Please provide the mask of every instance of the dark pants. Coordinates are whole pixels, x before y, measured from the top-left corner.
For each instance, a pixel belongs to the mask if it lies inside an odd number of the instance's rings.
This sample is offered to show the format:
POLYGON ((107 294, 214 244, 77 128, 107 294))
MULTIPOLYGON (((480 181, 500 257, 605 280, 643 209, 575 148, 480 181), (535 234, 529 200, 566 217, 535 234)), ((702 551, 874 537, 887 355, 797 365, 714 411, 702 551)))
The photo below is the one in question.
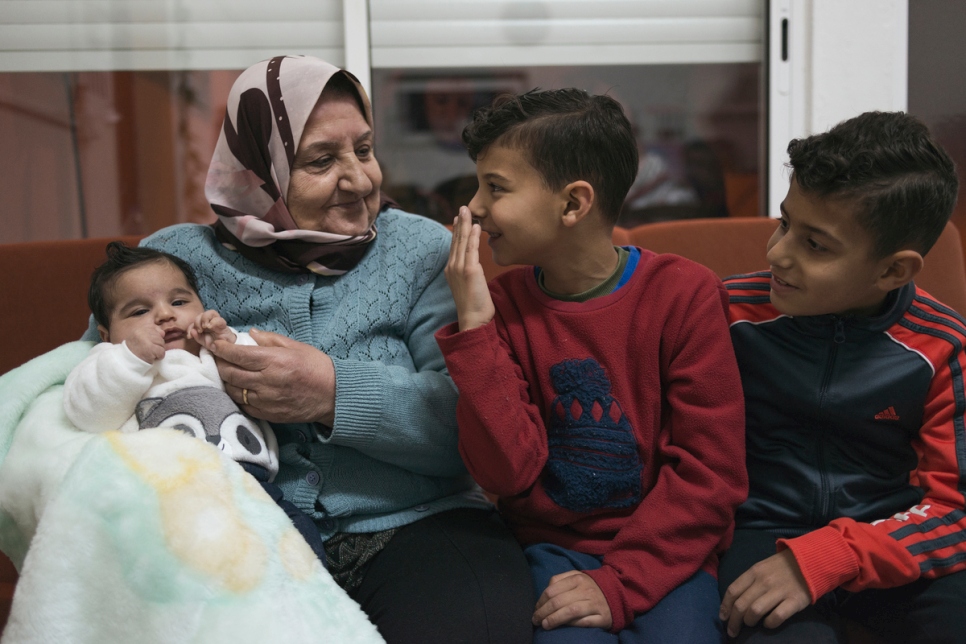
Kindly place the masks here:
MULTIPOLYGON (((576 627, 563 627, 547 630, 537 627, 534 634, 534 644, 632 644, 657 643, 720 644, 723 640, 723 629, 717 617, 718 607, 717 585, 713 576, 703 571, 699 571, 668 594, 650 610, 640 614, 619 633, 615 634, 600 628, 576 627)), ((545 543, 528 546, 524 552, 529 562, 537 595, 543 594, 552 576, 573 570, 592 570, 602 567, 601 558, 545 543)))
POLYGON ((324 566, 326 568, 326 555, 319 531, 312 519, 291 502, 284 499, 281 489, 273 483, 268 482, 269 474, 265 468, 251 463, 239 462, 241 466, 258 481, 263 489, 271 498, 286 514, 324 566))
POLYGON ((535 603, 529 571, 521 549, 495 510, 459 509, 434 515, 399 529, 387 545, 372 561, 358 590, 351 594, 389 644, 454 644, 463 643, 513 644, 530 642, 532 631, 530 619, 535 603))
MULTIPOLYGON (((959 572, 933 580, 921 579, 906 585, 889 589, 870 589, 855 593, 837 589, 821 597, 817 602, 798 613, 776 629, 744 626, 736 642, 809 642, 846 642, 847 622, 856 622, 887 642, 935 644, 942 643, 966 643, 966 572, 959 572)), ((719 589, 722 596, 730 584, 754 564, 774 554, 777 537, 769 532, 757 530, 736 530, 733 544, 721 561, 719 568, 719 589)))

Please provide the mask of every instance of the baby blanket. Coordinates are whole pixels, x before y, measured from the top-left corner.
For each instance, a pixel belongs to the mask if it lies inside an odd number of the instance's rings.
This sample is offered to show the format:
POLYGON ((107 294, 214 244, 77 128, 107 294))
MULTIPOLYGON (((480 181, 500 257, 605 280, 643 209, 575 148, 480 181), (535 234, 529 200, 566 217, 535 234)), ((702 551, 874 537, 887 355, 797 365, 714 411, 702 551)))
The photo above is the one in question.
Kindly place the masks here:
POLYGON ((0 547, 21 571, 2 643, 76 642, 201 643, 329 642, 366 644, 383 641, 359 607, 335 583, 284 514, 251 476, 211 445, 174 430, 153 429, 132 433, 89 434, 72 427, 63 412, 62 385, 68 373, 88 352, 93 343, 73 341, 0 377, 0 547))

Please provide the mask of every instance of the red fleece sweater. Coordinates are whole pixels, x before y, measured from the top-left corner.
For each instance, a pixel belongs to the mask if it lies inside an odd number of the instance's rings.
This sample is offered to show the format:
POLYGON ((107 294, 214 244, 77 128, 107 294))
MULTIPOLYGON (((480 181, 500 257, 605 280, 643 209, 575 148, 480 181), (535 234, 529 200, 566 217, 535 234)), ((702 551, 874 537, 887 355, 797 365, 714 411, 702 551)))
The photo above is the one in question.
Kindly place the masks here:
POLYGON ((716 575, 717 557, 730 543, 735 509, 748 493, 744 460, 744 411, 740 380, 728 330, 726 293, 717 277, 702 266, 679 257, 644 251, 630 281, 613 293, 581 303, 558 301, 541 292, 531 267, 506 272, 489 284, 496 308, 496 319, 486 326, 460 333, 454 323, 440 330, 436 336, 460 395, 458 405, 459 449, 470 472, 484 489, 498 496, 500 509, 523 544, 545 542, 603 557, 603 567, 588 572, 604 593, 612 613, 616 633, 700 569, 716 575))

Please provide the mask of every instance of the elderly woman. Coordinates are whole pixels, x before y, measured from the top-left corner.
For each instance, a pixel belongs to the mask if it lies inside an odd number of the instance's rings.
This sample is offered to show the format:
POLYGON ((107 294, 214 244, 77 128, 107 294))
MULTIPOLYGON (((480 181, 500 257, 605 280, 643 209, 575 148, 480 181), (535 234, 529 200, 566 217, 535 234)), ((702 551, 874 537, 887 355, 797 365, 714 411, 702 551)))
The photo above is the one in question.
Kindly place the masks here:
POLYGON ((225 122, 209 170, 206 193, 219 221, 213 226, 179 225, 156 232, 142 243, 184 258, 197 273, 202 300, 237 328, 248 329, 260 347, 243 347, 220 342, 213 348, 228 392, 247 414, 271 421, 279 438, 281 467, 276 480, 289 500, 313 517, 323 536, 330 573, 361 606, 388 642, 529 642, 533 595, 527 567, 519 547, 465 470, 457 451, 456 392, 432 334, 456 317, 443 273, 451 236, 440 224, 395 209, 380 197, 381 171, 374 153, 371 110, 367 95, 353 76, 315 58, 285 56, 258 63, 241 74, 230 92, 225 122))

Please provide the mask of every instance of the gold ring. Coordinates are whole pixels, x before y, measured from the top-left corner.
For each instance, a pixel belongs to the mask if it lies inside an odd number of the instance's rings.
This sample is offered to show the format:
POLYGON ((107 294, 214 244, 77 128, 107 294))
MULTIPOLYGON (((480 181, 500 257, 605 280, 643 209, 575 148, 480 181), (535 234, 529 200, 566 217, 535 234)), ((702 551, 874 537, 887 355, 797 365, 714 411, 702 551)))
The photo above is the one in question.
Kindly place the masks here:
POLYGON ((242 393, 243 405, 244 403, 247 407, 249 405, 248 394, 248 390, 247 388, 243 388, 242 393))

